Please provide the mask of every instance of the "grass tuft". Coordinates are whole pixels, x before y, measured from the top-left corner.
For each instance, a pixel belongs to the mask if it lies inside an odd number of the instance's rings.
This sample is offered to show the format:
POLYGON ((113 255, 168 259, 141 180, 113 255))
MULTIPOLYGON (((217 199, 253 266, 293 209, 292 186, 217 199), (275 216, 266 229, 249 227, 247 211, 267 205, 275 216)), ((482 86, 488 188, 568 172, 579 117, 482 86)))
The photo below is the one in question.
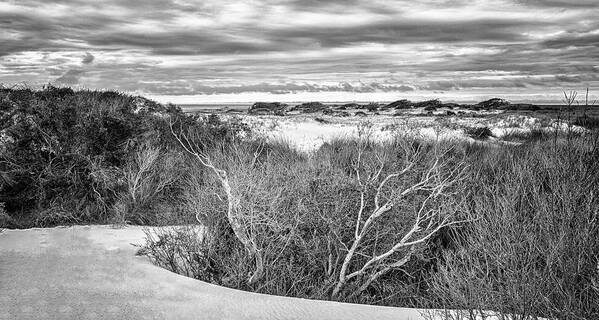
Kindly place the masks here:
POLYGON ((490 137, 494 137, 494 135, 491 130, 487 127, 471 127, 469 128, 465 128, 464 130, 466 134, 467 135, 473 139, 482 140, 488 139, 490 137))

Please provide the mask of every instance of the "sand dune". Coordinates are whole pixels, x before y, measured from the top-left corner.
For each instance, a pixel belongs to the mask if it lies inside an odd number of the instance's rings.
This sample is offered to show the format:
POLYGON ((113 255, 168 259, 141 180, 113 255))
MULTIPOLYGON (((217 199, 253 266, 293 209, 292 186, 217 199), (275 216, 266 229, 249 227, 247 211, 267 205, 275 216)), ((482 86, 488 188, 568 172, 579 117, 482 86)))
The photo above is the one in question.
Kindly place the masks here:
POLYGON ((18 230, 5 230, 0 233, 0 319, 332 319, 424 319, 418 310, 413 309, 370 306, 272 296, 245 292, 217 286, 172 273, 151 264, 146 257, 135 256, 137 248, 131 244, 143 244, 144 234, 141 227, 114 228, 109 226, 75 226, 77 227, 18 230))

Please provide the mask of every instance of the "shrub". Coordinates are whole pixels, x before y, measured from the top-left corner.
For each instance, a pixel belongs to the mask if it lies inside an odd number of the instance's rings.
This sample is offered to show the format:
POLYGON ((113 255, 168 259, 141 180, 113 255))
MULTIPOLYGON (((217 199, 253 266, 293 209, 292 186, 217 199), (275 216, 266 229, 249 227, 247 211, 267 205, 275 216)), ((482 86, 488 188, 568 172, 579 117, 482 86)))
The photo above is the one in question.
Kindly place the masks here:
MULTIPOLYGON (((126 188, 118 197, 114 205, 115 221, 121 223, 153 224, 166 221, 158 218, 153 208, 165 209, 159 203, 166 201, 177 203, 180 199, 176 196, 177 192, 175 183, 186 173, 181 168, 183 164, 174 152, 170 152, 151 146, 142 146, 138 150, 131 161, 123 170, 123 174, 126 184, 126 188), (168 198, 175 193, 174 198, 168 198)), ((170 219, 171 224, 177 219, 170 219)))
POLYGON ((540 128, 536 128, 527 131, 519 130, 518 131, 514 130, 507 133, 501 137, 502 140, 507 141, 514 141, 533 142, 542 140, 546 140, 550 138, 551 134, 540 128))
MULTIPOLYGON (((177 268, 200 270, 194 277, 235 288, 273 294, 322 299, 329 299, 338 280, 347 248, 354 239, 361 189, 368 202, 364 214, 374 208, 375 187, 364 189, 356 180, 356 151, 359 145, 357 141, 339 139, 327 144, 311 157, 299 156, 296 151, 280 142, 274 145, 262 143, 238 143, 208 151, 211 163, 225 171, 235 202, 235 213, 249 240, 259 248, 263 265, 263 274, 258 282, 248 282, 247 276, 255 271, 256 261, 239 240, 227 217, 228 196, 222 192, 218 177, 200 166, 187 181, 186 196, 188 207, 205 228, 205 238, 183 237, 190 242, 182 245, 186 248, 200 248, 198 252, 204 258, 190 262, 199 264, 209 260, 212 267, 207 268, 197 265, 177 268)), ((425 195, 419 193, 406 197, 368 233, 360 243, 357 256, 352 258, 350 268, 365 262, 366 254, 391 249, 414 224, 410 218, 425 195)), ((413 257, 404 265, 384 273, 362 289, 362 283, 353 278, 344 283, 337 298, 344 301, 367 302, 391 298, 414 304, 413 292, 405 294, 411 298, 398 297, 393 288, 407 278, 405 272, 420 277, 420 273, 414 265, 422 264, 421 256, 426 255, 427 244, 416 248, 413 257)), ((380 159, 384 158, 380 179, 399 169, 405 159, 407 149, 416 148, 422 157, 411 172, 398 181, 392 180, 385 187, 385 192, 416 183, 426 166, 422 159, 428 159, 433 149, 417 143, 407 145, 398 143, 385 145, 367 143, 361 158, 363 174, 377 172, 381 164, 380 159)), ((172 243, 150 240, 149 246, 172 243)), ((394 258, 404 255, 403 250, 389 257, 394 258)), ((169 253, 170 248, 154 248, 169 253)), ((169 265, 169 261, 161 261, 161 265, 169 265)), ((373 274, 380 270, 373 268, 373 274)))
POLYGON ((413 102, 413 107, 416 108, 424 108, 425 111, 434 111, 442 105, 441 101, 437 99, 433 99, 433 100, 422 101, 414 103, 413 102))
POLYGON ((439 262, 439 271, 433 274, 432 290, 440 301, 436 303, 450 309, 464 309, 473 314, 486 310, 494 310, 502 316, 516 316, 523 319, 538 317, 576 319, 593 319, 599 316, 599 292, 594 284, 598 276, 599 238, 599 226, 597 219, 599 199, 593 191, 599 187, 599 167, 596 160, 599 156, 597 149, 591 148, 585 138, 577 138, 568 142, 541 141, 525 147, 494 149, 479 153, 478 161, 474 163, 469 187, 471 196, 470 204, 473 221, 459 240, 460 245, 455 250, 447 250, 439 262))
MULTIPOLYGON (((11 180, 10 186, 3 184, 0 197, 5 202, 8 214, 25 224, 49 225, 63 222, 70 223, 100 219, 106 215, 106 198, 110 198, 111 191, 98 189, 93 173, 100 167, 108 169, 124 165, 135 146, 152 135, 157 135, 158 122, 164 120, 145 111, 134 112, 139 103, 135 98, 117 93, 112 94, 88 91, 75 92, 68 88, 56 88, 50 86, 41 91, 4 89, 1 93, 1 103, 4 110, 0 130, 4 137, 1 171, 11 180)), ((143 100, 149 107, 151 102, 143 100)))
POLYGON ((599 117, 580 116, 576 118, 573 122, 574 125, 580 126, 586 128, 590 130, 599 129, 599 117))
POLYGON ((371 102, 364 106, 366 107, 363 107, 369 111, 369 112, 373 112, 378 110, 380 106, 378 103, 374 102, 371 102))
MULTIPOLYGON (((443 210, 457 209, 458 218, 472 220, 466 224, 444 228, 416 249, 407 263, 381 276, 360 291, 361 281, 348 281, 336 298, 343 301, 429 308, 462 308, 472 316, 483 310, 493 310, 505 315, 587 318, 596 317, 597 287, 598 227, 596 221, 597 196, 586 191, 597 189, 598 150, 584 135, 571 138, 569 143, 541 140, 520 146, 487 146, 479 144, 452 144, 443 157, 456 165, 465 153, 468 165, 467 178, 452 189, 453 207, 442 206, 443 210)), ((356 151, 360 144, 356 139, 340 138, 327 143, 309 157, 295 151, 282 141, 272 145, 263 141, 243 142, 208 150, 212 161, 225 170, 239 202, 239 213, 245 229, 262 254, 263 274, 257 283, 248 283, 247 275, 255 271, 255 261, 235 235, 226 218, 227 201, 215 176, 198 166, 186 180, 186 201, 188 210, 198 217, 205 229, 202 238, 182 231, 150 239, 148 245, 161 254, 154 254, 157 263, 186 274, 196 278, 239 289, 281 295, 330 300, 344 261, 355 235, 355 220, 362 190, 368 204, 375 197, 376 191, 362 186, 356 182, 356 151)), ((373 232, 358 246, 360 253, 349 265, 351 272, 358 270, 376 252, 393 244, 412 224, 411 215, 422 201, 422 194, 404 199, 390 215, 375 225, 373 232)), ((386 159, 381 175, 393 172, 403 161, 407 146, 422 153, 422 159, 431 159, 432 145, 414 140, 382 144, 368 143, 363 145, 363 173, 376 172, 381 160, 386 159)), ((419 175, 408 175, 390 187, 411 184, 419 175)), ((364 213, 373 208, 367 204, 364 213)))
POLYGON ((0 226, 4 226, 11 227, 13 222, 13 220, 6 212, 4 208, 4 203, 0 203, 0 226))
POLYGON ((490 137, 493 137, 494 135, 491 130, 487 127, 473 127, 469 128, 465 128, 464 130, 467 135, 475 139, 482 140, 486 139, 490 137))
MULTIPOLYGON (((177 107, 170 105, 164 106, 143 98, 130 96, 116 92, 82 91, 48 86, 42 90, 18 89, 0 89, 0 202, 5 203, 6 214, 11 217, 11 226, 47 226, 64 223, 71 223, 111 221, 116 211, 122 216, 127 215, 136 222, 145 223, 156 220, 139 216, 144 211, 169 211, 162 196, 156 201, 132 201, 131 196, 124 196, 130 188, 130 176, 140 167, 135 155, 148 144, 155 147, 161 155, 153 166, 153 173, 169 173, 176 177, 185 169, 181 166, 162 172, 156 168, 166 164, 175 156, 167 151, 176 145, 169 128, 169 121, 176 121, 185 128, 194 127, 200 132, 202 144, 209 147, 223 141, 231 141, 242 135, 249 136, 249 128, 238 119, 223 120, 214 115, 206 116, 186 115, 177 107), (148 209, 149 204, 157 206, 156 210, 148 209)), ((159 179, 152 178, 144 190, 161 189, 159 179)), ((167 193, 180 191, 170 187, 167 193)))
MULTIPOLYGON (((545 139, 544 131, 508 135, 508 139, 525 139, 528 143, 518 146, 449 142, 434 145, 405 135, 387 143, 374 143, 368 139, 339 138, 325 144, 311 155, 300 153, 284 141, 254 140, 248 127, 239 118, 183 114, 178 108, 114 92, 74 91, 67 88, 48 87, 40 91, 0 88, 0 227, 46 226, 65 223, 126 222, 149 224, 198 222, 202 225, 160 229, 148 233, 145 252, 156 264, 185 275, 234 288, 279 295, 409 307, 462 308, 473 317, 488 309, 504 316, 591 319, 599 317, 599 261, 598 191, 599 183, 599 142, 597 131, 568 135, 568 139, 545 139), (431 230, 437 230, 416 246, 398 248, 372 263, 368 262, 397 245, 410 230, 431 230), (465 160, 464 178, 445 189, 447 197, 425 200, 465 160), (190 144, 218 170, 199 164, 195 155, 184 153, 171 130, 187 134, 190 144), (366 225, 366 214, 377 211, 377 196, 381 202, 392 201, 393 207, 366 225), (434 177, 420 190, 396 198, 397 192, 418 184, 424 177, 434 177), (430 223, 413 223, 423 205, 430 223), (385 178, 407 167, 412 169, 383 183, 385 178), (262 271, 256 281, 248 281, 248 274, 254 275, 260 264, 262 271), (469 221, 449 227, 448 218, 469 221), (236 226, 230 222, 230 206, 234 207, 236 226), (230 190, 223 189, 223 176, 228 180, 230 190)), ((466 132, 479 140, 492 136, 489 128, 471 128, 466 132)), ((368 125, 362 125, 359 132, 368 135, 368 125)))
POLYGON ((331 122, 327 120, 320 117, 315 117, 314 119, 315 121, 323 124, 327 124, 331 122))
POLYGON ((146 245, 137 253, 149 256, 154 263, 173 272, 181 274, 190 277, 208 276, 208 280, 213 283, 220 279, 220 273, 219 268, 215 268, 214 261, 209 260, 210 255, 204 250, 209 247, 203 244, 204 236, 201 227, 189 226, 180 226, 176 227, 165 227, 161 229, 155 229, 152 232, 148 229, 144 230, 147 240, 146 245))

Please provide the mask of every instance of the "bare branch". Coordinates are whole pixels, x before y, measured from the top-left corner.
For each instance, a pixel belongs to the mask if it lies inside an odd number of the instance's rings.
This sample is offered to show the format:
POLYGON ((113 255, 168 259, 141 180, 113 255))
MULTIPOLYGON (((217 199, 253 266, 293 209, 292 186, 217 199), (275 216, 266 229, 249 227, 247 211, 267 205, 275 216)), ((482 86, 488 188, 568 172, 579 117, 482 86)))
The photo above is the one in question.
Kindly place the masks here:
POLYGON ((360 225, 362 220, 362 216, 365 206, 365 197, 363 189, 360 193, 360 207, 358 213, 358 215, 355 228, 355 239, 358 239, 359 235, 360 225))
MULTIPOLYGON (((357 290, 350 297, 363 291, 373 282, 392 269, 400 267, 409 261, 416 247, 429 239, 443 228, 452 225, 465 222, 466 221, 451 221, 451 214, 444 216, 441 209, 429 209, 432 200, 441 197, 446 198, 445 190, 454 183, 461 180, 465 169, 461 164, 451 166, 449 162, 443 160, 451 149, 438 150, 435 146, 433 162, 424 171, 417 182, 402 189, 392 188, 391 192, 392 196, 383 204, 381 200, 389 182, 415 169, 415 155, 401 171, 388 174, 376 187, 376 193, 373 200, 374 208, 364 223, 361 222, 366 201, 364 191, 361 192, 360 206, 354 232, 354 240, 346 254, 342 264, 337 282, 333 290, 332 296, 337 297, 348 281, 363 281, 357 290), (399 200, 407 196, 419 192, 427 193, 424 199, 419 205, 414 222, 410 228, 396 244, 381 253, 376 253, 376 247, 368 258, 358 250, 368 233, 372 225, 382 216, 389 212, 399 200), (360 265, 354 265, 354 256, 361 256, 368 259, 360 265), (409 250, 400 259, 393 262, 389 262, 396 253, 403 252, 409 250), (349 273, 350 268, 355 270, 349 273)), ((369 185, 375 182, 382 174, 384 163, 380 164, 369 180, 369 185)), ((359 145, 356 168, 360 168, 360 163, 363 159, 363 151, 359 145)), ((406 154, 409 152, 405 146, 406 154)), ((381 157, 376 158, 381 161, 381 157)), ((356 178, 360 178, 359 173, 356 178)))
MULTIPOLYGON (((187 152, 193 156, 204 166, 210 169, 214 172, 226 194, 228 203, 227 217, 229 224, 238 240, 242 243, 249 254, 255 258, 256 269, 248 280, 248 284, 253 284, 260 280, 263 275, 264 270, 262 256, 254 240, 249 234, 247 228, 244 224, 239 213, 239 206, 240 200, 233 192, 226 171, 215 167, 210 158, 196 143, 191 141, 189 137, 183 131, 181 125, 178 134, 174 132, 172 120, 169 122, 171 133, 183 148, 187 152)), ((195 217, 199 222, 199 216, 195 217)))

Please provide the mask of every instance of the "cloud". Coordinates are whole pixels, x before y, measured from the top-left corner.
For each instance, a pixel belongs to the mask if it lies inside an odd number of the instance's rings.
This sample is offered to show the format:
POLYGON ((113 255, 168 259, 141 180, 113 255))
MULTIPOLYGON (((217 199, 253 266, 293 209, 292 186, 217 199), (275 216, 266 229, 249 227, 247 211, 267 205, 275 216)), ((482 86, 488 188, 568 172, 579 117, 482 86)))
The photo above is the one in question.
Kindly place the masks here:
POLYGON ((579 0, 575 1, 567 0, 519 0, 517 2, 527 6, 538 7, 558 8, 559 9, 566 10, 569 8, 596 8, 598 3, 594 0, 579 0))
POLYGON ((476 80, 461 80, 453 81, 449 80, 437 81, 431 81, 420 89, 438 91, 471 89, 474 88, 526 88, 528 83, 532 82, 521 79, 511 80, 512 79, 492 80, 486 80, 478 79, 476 80))
POLYGON ((552 39, 544 41, 542 44, 548 48, 557 49, 561 49, 569 47, 582 47, 599 48, 599 33, 569 33, 565 35, 561 35, 552 39))
POLYGON ((300 28, 273 31, 271 36, 278 42, 291 44, 300 43, 302 39, 309 39, 323 47, 331 47, 346 46, 356 43, 371 43, 394 44, 417 43, 451 43, 483 41, 490 42, 510 42, 523 41, 528 38, 519 31, 523 28, 542 27, 544 23, 536 22, 529 22, 507 19, 484 19, 465 21, 404 20, 392 20, 368 25, 337 28, 323 27, 318 26, 314 27, 300 28))
POLYGON ((87 52, 85 56, 82 58, 81 63, 84 64, 89 64, 93 62, 95 58, 93 55, 88 52, 87 52))
POLYGON ((560 75, 549 75, 540 77, 526 76, 515 76, 498 77, 498 79, 482 79, 460 80, 453 80, 431 81, 419 89, 437 91, 477 89, 495 89, 499 88, 522 89, 528 89, 548 86, 558 88, 562 88, 569 87, 573 85, 579 85, 584 88, 587 84, 599 81, 599 75, 578 75, 574 76, 560 75))
POLYGON ((500 5, 490 0, 356 1, 324 0, 255 0, 250 3, 231 0, 192 1, 188 0, 103 0, 92 2, 81 0, 56 0, 50 4, 41 0, 22 0, 0 3, 0 82, 7 83, 26 81, 45 84, 49 81, 92 88, 107 88, 168 95, 197 94, 210 95, 261 92, 276 94, 291 94, 301 92, 330 92, 355 93, 395 92, 409 94, 415 92, 493 90, 504 92, 514 90, 543 93, 568 85, 599 86, 597 58, 599 54, 599 3, 595 0, 501 0, 500 5))
POLYGON ((56 83, 68 85, 75 85, 79 84, 80 77, 85 73, 85 71, 77 69, 71 69, 66 72, 55 80, 56 83))
POLYGON ((300 92, 336 92, 359 93, 388 92, 409 92, 415 90, 411 86, 399 84, 385 84, 373 82, 369 83, 352 84, 344 82, 333 85, 324 85, 304 83, 267 83, 265 82, 252 84, 228 86, 224 85, 215 86, 207 85, 200 83, 178 82, 154 82, 145 87, 155 94, 164 94, 166 93, 184 95, 204 95, 227 94, 235 94, 253 92, 261 92, 275 94, 279 95, 284 94, 292 94, 300 92))
POLYGON ((192 31, 179 30, 177 31, 167 32, 159 31, 149 34, 138 32, 130 32, 124 31, 116 33, 99 33, 88 37, 87 42, 94 46, 105 47, 122 47, 146 49, 151 51, 156 54, 165 55, 187 55, 210 54, 255 53, 276 50, 276 46, 260 44, 253 41, 243 41, 232 39, 223 34, 213 33, 206 31, 200 33, 192 31))

